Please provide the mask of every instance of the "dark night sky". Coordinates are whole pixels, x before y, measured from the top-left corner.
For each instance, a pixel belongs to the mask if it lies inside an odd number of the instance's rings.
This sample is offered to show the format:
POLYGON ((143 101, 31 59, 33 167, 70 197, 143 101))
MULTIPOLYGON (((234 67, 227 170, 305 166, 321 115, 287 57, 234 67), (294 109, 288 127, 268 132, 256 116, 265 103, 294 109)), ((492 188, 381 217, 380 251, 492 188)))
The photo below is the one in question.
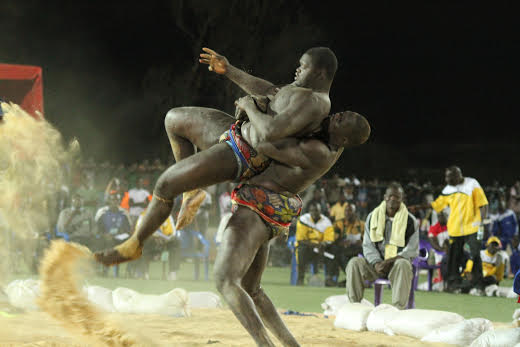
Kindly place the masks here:
MULTIPOLYGON (((518 26, 512 2, 494 2, 491 9, 468 1, 452 2, 342 2, 342 6, 323 6, 327 2, 275 1, 267 2, 268 15, 261 16, 251 12, 240 16, 229 9, 231 1, 211 10, 215 1, 190 1, 192 9, 182 16, 188 27, 197 28, 212 11, 220 11, 201 44, 222 52, 238 67, 244 62, 253 73, 277 83, 290 82, 299 57, 307 48, 318 45, 331 47, 338 57, 339 67, 331 92, 332 111, 351 109, 362 113, 370 120, 373 131, 369 144, 347 153, 337 167, 341 173, 355 172, 366 175, 398 174, 408 168, 436 169, 456 162, 471 176, 502 173, 505 181, 516 175, 516 154, 520 144, 515 119, 517 115, 513 102, 518 91, 518 26), (264 31, 251 36, 253 43, 243 39, 248 30, 254 33, 255 27, 264 31), (317 33, 313 38, 306 38, 309 32, 317 33), (276 58, 282 56, 283 63, 277 64, 276 58), (293 39, 279 40, 282 35, 293 39)), ((46 116, 67 138, 78 137, 86 155, 125 162, 158 156, 167 158, 169 149, 162 125, 162 119, 169 108, 192 102, 179 96, 171 104, 153 95, 179 93, 183 86, 178 76, 184 73, 188 75, 196 57, 197 41, 182 31, 177 18, 179 1, 116 2, 67 2, 7 0, 0 3, 0 62, 43 66, 46 116), (166 70, 174 83, 169 84, 156 72, 166 70)), ((195 100, 201 105, 230 110, 208 94, 222 91, 205 89, 195 100)), ((195 72, 203 83, 229 89, 230 85, 198 67, 195 72)))

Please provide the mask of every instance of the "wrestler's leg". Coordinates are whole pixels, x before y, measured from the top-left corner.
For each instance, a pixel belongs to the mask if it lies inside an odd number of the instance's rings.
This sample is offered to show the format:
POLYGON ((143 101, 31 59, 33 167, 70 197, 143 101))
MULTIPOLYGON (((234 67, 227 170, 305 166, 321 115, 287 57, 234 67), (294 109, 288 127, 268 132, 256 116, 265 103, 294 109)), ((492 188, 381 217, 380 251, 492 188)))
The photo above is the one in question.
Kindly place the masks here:
POLYGON ((113 249, 95 253, 96 259, 106 265, 118 263, 138 258, 141 254, 143 242, 160 227, 170 214, 174 198, 179 194, 200 187, 204 187, 233 179, 238 168, 234 153, 226 143, 220 143, 206 150, 182 160, 168 168, 159 178, 156 183, 152 200, 149 205, 143 218, 131 238, 113 249))
POLYGON ((288 329, 284 322, 281 318, 271 300, 263 290, 260 285, 262 275, 268 261, 269 249, 269 243, 265 242, 258 251, 254 260, 245 276, 242 280, 242 287, 246 290, 253 300, 257 310, 264 323, 267 327, 278 339, 285 346, 299 346, 297 341, 288 329))
MULTIPOLYGON (((171 109, 167 114, 165 118, 165 126, 174 156, 177 162, 195 153, 197 149, 204 150, 210 147, 218 142, 219 138, 230 126, 235 120, 233 117, 221 111, 215 109, 199 107, 181 107, 171 109)), ((198 208, 205 198, 205 192, 199 189, 183 193, 183 200, 176 224, 176 229, 181 229, 191 223, 198 208)))
POLYGON ((224 234, 215 263, 216 287, 222 295, 236 317, 253 338, 258 346, 274 346, 260 317, 253 300, 242 286, 242 280, 248 271, 262 245, 268 242, 270 233, 259 217, 253 211, 240 206, 230 219, 224 234))
POLYGON ((219 138, 235 121, 234 117, 224 112, 212 108, 196 107, 178 107, 170 110, 165 117, 165 126, 175 159, 179 161, 195 153, 194 145, 200 150, 204 150, 219 142, 219 138))

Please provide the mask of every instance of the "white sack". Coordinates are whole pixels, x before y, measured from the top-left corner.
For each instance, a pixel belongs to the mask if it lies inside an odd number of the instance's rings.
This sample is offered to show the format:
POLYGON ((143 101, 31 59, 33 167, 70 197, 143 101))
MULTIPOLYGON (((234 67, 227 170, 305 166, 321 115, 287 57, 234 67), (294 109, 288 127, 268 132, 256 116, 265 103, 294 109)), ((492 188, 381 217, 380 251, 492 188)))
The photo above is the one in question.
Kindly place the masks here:
POLYGON ((160 295, 148 295, 142 294, 127 288, 118 288, 113 291, 113 304, 117 311, 123 313, 146 314, 159 314, 177 317, 183 317, 190 316, 188 305, 189 296, 185 289, 177 288, 167 293, 160 295))
POLYGON ((511 347, 520 342, 520 328, 514 328, 512 329, 500 329, 492 331, 488 331, 484 333, 474 341, 470 346, 473 347, 511 347))
POLYGON ((472 318, 474 319, 465 320, 461 322, 444 326, 434 330, 422 338, 421 341, 432 342, 438 342, 462 346, 468 346, 483 333, 487 331, 494 330, 493 325, 489 320, 482 318, 472 318))
POLYGON ((445 325, 458 323, 464 320, 462 316, 456 313, 435 310, 413 309, 401 310, 396 313, 394 318, 386 323, 387 328, 396 335, 404 335, 420 339, 427 335, 430 332, 445 325))
POLYGON ((387 304, 380 304, 371 311, 367 319, 366 325, 368 331, 392 334, 392 332, 387 330, 386 322, 390 320, 395 318, 397 313, 400 310, 391 305, 387 304))
POLYGON ((366 323, 368 316, 373 309, 373 307, 360 303, 349 303, 344 305, 338 310, 334 324, 335 328, 340 328, 357 331, 362 331, 366 330, 366 323))
MULTIPOLYGON (((322 309, 324 310, 323 315, 337 315, 338 310, 345 304, 350 303, 349 299, 347 295, 333 295, 335 296, 330 296, 325 299, 324 303, 321 304, 322 309)), ((365 299, 362 299, 361 303, 370 307, 374 307, 372 303, 365 299)))
POLYGON ((222 308, 223 306, 221 301, 220 296, 212 292, 189 292, 189 306, 197 308, 222 308))
POLYGON ((112 290, 103 287, 97 286, 86 286, 82 288, 84 292, 87 296, 88 300, 94 304, 97 307, 104 311, 109 312, 117 312, 113 304, 112 290))
POLYGON ((27 279, 25 280, 16 280, 9 283, 5 289, 5 293, 7 294, 10 304, 14 307, 29 311, 33 311, 40 310, 36 303, 36 300, 39 295, 39 280, 27 279))

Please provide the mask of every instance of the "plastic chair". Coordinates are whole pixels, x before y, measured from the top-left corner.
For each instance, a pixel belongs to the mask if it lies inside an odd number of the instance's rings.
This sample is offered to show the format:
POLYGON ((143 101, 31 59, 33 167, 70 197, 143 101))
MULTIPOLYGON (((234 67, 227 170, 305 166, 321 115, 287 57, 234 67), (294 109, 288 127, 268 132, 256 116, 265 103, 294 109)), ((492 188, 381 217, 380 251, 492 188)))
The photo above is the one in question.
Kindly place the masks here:
MULTIPOLYGON (((428 291, 432 291, 433 279, 435 270, 440 269, 441 264, 429 265, 427 261, 428 257, 425 258, 427 259, 419 261, 417 265, 419 272, 422 268, 428 270, 428 291)), ((432 251, 443 256, 446 254, 443 252, 436 251, 433 247, 428 241, 424 240, 420 240, 420 244, 419 245, 420 249, 426 249, 429 255, 432 251)), ((414 284, 416 291, 418 284, 418 279, 414 284)))
MULTIPOLYGON (((290 285, 297 285, 298 275, 298 269, 295 248, 295 243, 296 241, 295 236, 292 236, 288 238, 287 245, 291 252, 291 268, 290 281, 290 285)), ((310 265, 310 273, 314 275, 318 272, 318 269, 314 269, 316 268, 311 263, 310 265)), ((323 269, 324 273, 326 273, 326 267, 324 264, 323 269)))
POLYGON ((199 279, 199 270, 200 260, 202 259, 204 263, 204 276, 205 280, 209 280, 209 252, 210 244, 204 237, 200 232, 193 230, 187 229, 185 230, 178 230, 178 233, 181 244, 181 256, 184 258, 192 258, 194 261, 194 279, 197 280, 199 279), (203 249, 199 251, 198 246, 195 240, 197 240, 203 245, 203 249))
MULTIPOLYGON (((412 261, 412 270, 413 274, 408 303, 407 305, 407 309, 415 308, 415 289, 417 284, 418 278, 418 263, 422 261, 426 261, 428 257, 428 250, 424 248, 419 247, 419 256, 412 261)), ((379 278, 372 282, 374 286, 374 306, 378 306, 382 300, 382 293, 385 285, 391 286, 390 280, 383 278, 379 278)))

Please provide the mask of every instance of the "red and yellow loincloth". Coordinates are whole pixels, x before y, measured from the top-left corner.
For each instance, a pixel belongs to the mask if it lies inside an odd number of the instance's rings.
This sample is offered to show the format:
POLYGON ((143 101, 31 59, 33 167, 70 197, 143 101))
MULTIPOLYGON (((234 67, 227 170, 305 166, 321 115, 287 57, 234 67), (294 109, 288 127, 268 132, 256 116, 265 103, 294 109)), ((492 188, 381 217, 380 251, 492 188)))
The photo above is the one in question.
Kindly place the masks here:
POLYGON ((241 135, 240 130, 241 122, 238 121, 232 125, 228 131, 221 135, 219 142, 226 142, 234 152, 237 159, 238 169, 235 181, 239 182, 246 181, 252 177, 264 171, 270 164, 272 160, 264 155, 260 154, 245 141, 241 135))
POLYGON ((297 195, 290 197, 274 192, 266 188, 258 186, 246 184, 240 184, 232 192, 231 197, 233 205, 232 212, 235 212, 239 205, 247 207, 257 213, 271 229, 273 233, 272 237, 287 233, 293 217, 299 216, 302 208, 302 199, 297 195))

